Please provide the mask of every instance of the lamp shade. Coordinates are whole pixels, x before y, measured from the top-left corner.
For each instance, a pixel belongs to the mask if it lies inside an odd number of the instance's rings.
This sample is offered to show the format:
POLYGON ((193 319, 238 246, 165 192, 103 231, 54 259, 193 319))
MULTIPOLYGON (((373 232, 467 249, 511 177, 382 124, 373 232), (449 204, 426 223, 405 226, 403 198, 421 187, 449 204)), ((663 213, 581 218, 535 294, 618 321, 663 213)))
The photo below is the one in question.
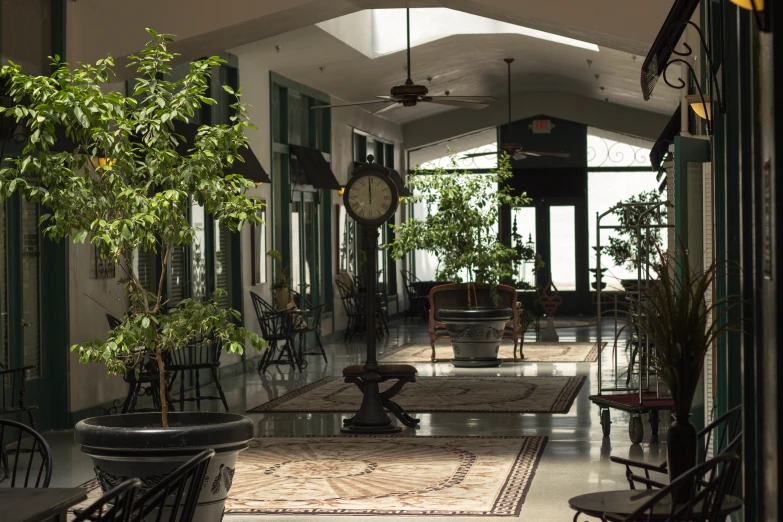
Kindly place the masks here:
POLYGON ((753 10, 753 5, 755 2, 755 8, 760 11, 764 10, 764 0, 753 0, 753 2, 750 0, 731 0, 731 2, 740 7, 749 10, 753 10))
POLYGON ((712 104, 710 95, 704 95, 703 100, 700 95, 696 94, 697 95, 690 95, 686 96, 686 101, 694 112, 701 118, 710 121, 712 120, 712 104))

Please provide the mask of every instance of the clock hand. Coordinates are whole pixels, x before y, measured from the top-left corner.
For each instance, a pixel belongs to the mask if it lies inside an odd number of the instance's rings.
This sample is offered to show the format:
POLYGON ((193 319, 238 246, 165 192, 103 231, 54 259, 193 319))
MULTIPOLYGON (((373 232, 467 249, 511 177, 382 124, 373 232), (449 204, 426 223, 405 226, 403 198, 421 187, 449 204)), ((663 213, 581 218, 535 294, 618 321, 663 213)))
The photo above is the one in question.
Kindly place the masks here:
POLYGON ((372 180, 370 180, 368 186, 369 184, 369 203, 371 206, 372 202, 372 180))

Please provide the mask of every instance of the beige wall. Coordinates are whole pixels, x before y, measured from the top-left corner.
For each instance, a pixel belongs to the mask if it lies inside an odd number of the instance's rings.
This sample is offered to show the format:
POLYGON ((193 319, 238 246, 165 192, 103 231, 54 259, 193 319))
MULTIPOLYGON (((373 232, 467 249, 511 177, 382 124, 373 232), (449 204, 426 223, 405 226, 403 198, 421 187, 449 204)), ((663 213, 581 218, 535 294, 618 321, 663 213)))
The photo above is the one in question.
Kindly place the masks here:
MULTIPOLYGON (((69 244, 69 263, 70 345, 96 338, 104 338, 109 328, 105 314, 110 313, 120 317, 125 311, 124 287, 118 282, 123 273, 118 266, 115 279, 96 279, 94 273, 95 262, 93 245, 87 244, 69 244)), ((70 352, 70 403, 71 411, 77 411, 124 397, 127 392, 127 386, 120 377, 113 376, 107 378, 105 365, 96 363, 86 364, 79 363, 78 353, 70 352)))

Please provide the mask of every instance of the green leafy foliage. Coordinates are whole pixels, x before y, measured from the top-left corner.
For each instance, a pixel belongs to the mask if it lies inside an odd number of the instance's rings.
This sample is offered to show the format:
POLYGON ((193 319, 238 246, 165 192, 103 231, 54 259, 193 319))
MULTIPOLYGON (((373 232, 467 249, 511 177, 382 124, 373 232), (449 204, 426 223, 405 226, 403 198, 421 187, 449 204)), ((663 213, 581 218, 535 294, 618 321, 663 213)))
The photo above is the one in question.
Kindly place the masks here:
POLYGON ((722 333, 742 331, 742 320, 730 320, 729 311, 742 303, 736 297, 730 296, 709 302, 717 278, 732 267, 726 263, 713 262, 704 270, 695 270, 689 260, 687 250, 683 248, 675 257, 657 251, 658 261, 654 266, 655 278, 644 282, 634 291, 628 293, 630 304, 627 314, 629 326, 637 329, 652 341, 654 348, 652 356, 659 376, 667 385, 672 395, 677 415, 689 414, 702 371, 705 355, 722 333))
POLYGON ((73 347, 82 362, 101 361, 113 375, 136 371, 149 357, 157 360, 161 378, 165 374, 162 352, 179 348, 190 340, 210 333, 230 352, 241 352, 246 339, 258 349, 266 343, 255 334, 237 326, 238 312, 218 308, 214 299, 204 302, 186 300, 173 310, 166 310, 162 274, 155 293, 144 289, 133 266, 137 251, 159 252, 162 261, 161 272, 164 276, 172 248, 193 243, 195 234, 186 212, 191 203, 200 205, 224 226, 235 232, 245 223, 261 223, 262 202, 245 194, 253 183, 230 171, 241 160, 241 149, 248 146, 245 128, 255 128, 247 119, 246 105, 240 102, 240 92, 226 91, 235 96, 230 124, 201 126, 185 154, 178 149, 184 138, 175 132, 174 121, 188 122, 202 106, 216 103, 206 95, 211 69, 225 62, 215 56, 191 63, 187 76, 171 82, 171 62, 177 55, 167 50, 173 38, 148 29, 151 40, 130 62, 139 74, 131 97, 109 90, 114 62, 111 57, 72 68, 54 57, 51 77, 25 75, 18 64, 10 63, 0 69, 0 75, 16 105, 5 112, 28 128, 31 134, 22 155, 0 170, 0 198, 8 198, 14 191, 43 206, 41 221, 44 234, 56 241, 68 236, 76 244, 90 239, 102 256, 121 266, 130 307, 121 325, 112 331, 106 341, 94 340, 73 347), (55 149, 57 125, 74 145, 64 152, 55 149))
MULTIPOLYGON (((651 266, 657 262, 657 251, 663 244, 661 228, 641 228, 643 235, 641 242, 637 241, 637 228, 641 217, 650 207, 633 206, 635 207, 621 207, 611 213, 617 217, 619 228, 616 232, 618 237, 609 237, 609 245, 603 247, 603 251, 609 255, 617 266, 625 266, 629 269, 637 269, 639 265, 639 260, 647 260, 651 266)), ((643 192, 617 204, 638 203, 657 203, 661 201, 658 191, 651 191, 643 192)), ((650 212, 644 219, 644 224, 666 224, 666 208, 661 206, 650 212)))
MULTIPOLYGON (((499 168, 487 174, 474 174, 467 170, 457 173, 449 172, 442 168, 430 170, 418 169, 408 178, 408 185, 414 195, 402 198, 402 203, 425 202, 428 214, 422 219, 414 218, 394 227, 396 239, 387 245, 393 258, 398 259, 410 252, 422 249, 433 254, 439 260, 435 279, 446 281, 489 284, 493 286, 514 276, 514 264, 519 256, 530 254, 507 246, 499 240, 496 229, 501 206, 518 207, 530 202, 526 195, 514 196, 511 189, 506 183, 512 176, 508 155, 499 158, 499 168)), ((456 166, 456 159, 452 157, 452 165, 456 166)))

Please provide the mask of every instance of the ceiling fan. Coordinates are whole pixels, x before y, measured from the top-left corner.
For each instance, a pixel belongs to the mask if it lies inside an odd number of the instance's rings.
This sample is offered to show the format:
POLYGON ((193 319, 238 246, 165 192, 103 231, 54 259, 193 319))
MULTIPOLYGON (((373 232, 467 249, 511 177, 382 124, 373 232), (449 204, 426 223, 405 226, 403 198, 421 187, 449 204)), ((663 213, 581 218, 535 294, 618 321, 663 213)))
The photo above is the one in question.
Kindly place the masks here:
POLYGON ((410 9, 406 9, 407 47, 407 78, 404 84, 392 87, 389 96, 377 96, 372 100, 342 104, 314 106, 310 109, 323 109, 384 103, 388 104, 372 114, 378 114, 400 105, 407 107, 415 106, 420 103, 431 103, 441 105, 473 109, 482 109, 488 106, 484 102, 497 101, 493 96, 429 96, 427 87, 422 85, 415 85, 411 78, 410 43, 410 9))
MULTIPOLYGON (((529 156, 538 157, 544 156, 549 157, 553 157, 566 158, 570 157, 571 153, 555 152, 549 152, 531 151, 524 149, 520 144, 512 143, 502 143, 498 150, 494 151, 466 154, 462 159, 471 158, 506 153, 515 160, 519 160, 524 159, 529 156)), ((510 131, 512 121, 511 116, 511 65, 514 61, 513 57, 504 59, 508 67, 508 122, 510 131)))

